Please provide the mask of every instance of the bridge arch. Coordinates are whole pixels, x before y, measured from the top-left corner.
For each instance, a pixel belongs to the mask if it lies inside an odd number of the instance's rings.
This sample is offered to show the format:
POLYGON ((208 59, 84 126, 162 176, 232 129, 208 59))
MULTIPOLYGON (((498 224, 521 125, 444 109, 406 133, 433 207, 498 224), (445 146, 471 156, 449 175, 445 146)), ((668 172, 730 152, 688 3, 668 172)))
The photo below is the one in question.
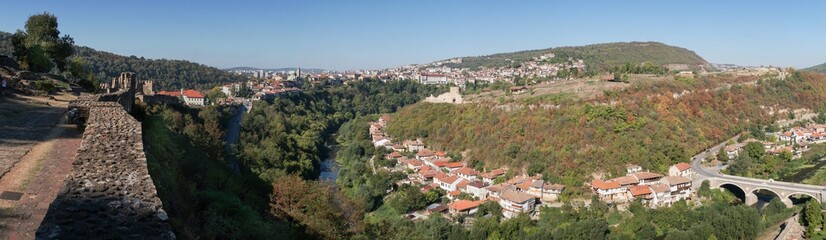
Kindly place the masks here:
POLYGON ((730 192, 738 198, 744 203, 746 203, 748 194, 752 192, 748 191, 747 193, 746 189, 734 183, 727 182, 723 182, 716 187, 718 188, 727 190, 730 192))
POLYGON ((798 198, 793 198, 791 197, 798 196, 805 196, 811 198, 811 200, 818 201, 816 202, 820 203, 820 198, 819 200, 818 196, 810 194, 811 193, 801 192, 792 192, 786 196, 791 202, 795 204, 803 203, 806 201, 800 201, 800 199, 798 198))

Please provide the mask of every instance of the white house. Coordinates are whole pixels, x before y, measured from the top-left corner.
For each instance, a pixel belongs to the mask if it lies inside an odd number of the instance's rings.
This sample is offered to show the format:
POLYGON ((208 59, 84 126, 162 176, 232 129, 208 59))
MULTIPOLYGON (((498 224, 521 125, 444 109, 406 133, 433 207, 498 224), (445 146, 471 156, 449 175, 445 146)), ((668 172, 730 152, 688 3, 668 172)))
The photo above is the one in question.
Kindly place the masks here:
POLYGON ((207 103, 205 96, 201 93, 197 91, 193 90, 183 90, 182 88, 181 92, 181 96, 182 96, 185 103, 190 106, 205 106, 207 103))
POLYGON ((475 170, 471 168, 467 167, 462 167, 455 171, 455 172, 459 177, 472 181, 477 180, 477 175, 479 175, 479 173, 475 170))
POLYGON ((621 202, 626 200, 622 193, 625 193, 625 189, 621 187, 619 183, 612 181, 604 181, 596 179, 591 182, 591 186, 601 199, 605 201, 616 201, 621 202))
POLYGON ((457 190, 457 185, 462 179, 456 176, 451 176, 441 173, 443 174, 437 174, 434 178, 434 183, 438 183, 439 187, 449 192, 451 192, 457 190))
POLYGON ((534 210, 536 201, 534 196, 526 193, 511 189, 508 189, 503 191, 500 195, 499 203, 503 210, 503 214, 506 218, 510 218, 515 216, 521 213, 526 213, 531 214, 534 210))
POLYGON ((544 202, 546 201, 550 202, 552 201, 556 201, 564 188, 564 186, 559 184, 551 184, 547 183, 543 180, 539 179, 541 180, 536 180, 532 182, 527 192, 528 193, 538 198, 544 202))
POLYGON ((682 199, 686 199, 690 198, 692 192, 691 187, 692 182, 691 179, 679 176, 667 176, 662 179, 661 182, 669 187, 672 197, 673 201, 678 201, 682 199))
POLYGON ((690 164, 683 162, 670 166, 668 173, 669 176, 679 176, 687 178, 692 178, 694 174, 693 170, 691 168, 690 164))
POLYGON ((465 188, 465 192, 479 199, 483 199, 487 198, 488 192, 488 191, 485 187, 484 183, 480 181, 475 181, 467 184, 465 188))

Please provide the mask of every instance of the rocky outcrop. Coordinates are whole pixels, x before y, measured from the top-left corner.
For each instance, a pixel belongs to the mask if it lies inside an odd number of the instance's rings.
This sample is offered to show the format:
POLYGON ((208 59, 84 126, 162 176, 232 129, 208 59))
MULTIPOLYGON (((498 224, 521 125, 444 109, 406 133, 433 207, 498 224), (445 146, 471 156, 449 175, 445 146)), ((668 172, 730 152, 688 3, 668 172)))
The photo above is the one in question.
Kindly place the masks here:
POLYGON ((46 215, 37 232, 37 239, 175 239, 166 213, 163 209, 154 184, 148 172, 146 158, 143 147, 141 124, 125 111, 129 108, 122 103, 124 98, 130 98, 128 90, 117 93, 85 97, 71 103, 70 107, 84 108, 88 113, 85 131, 72 171, 54 202, 52 202, 46 215))

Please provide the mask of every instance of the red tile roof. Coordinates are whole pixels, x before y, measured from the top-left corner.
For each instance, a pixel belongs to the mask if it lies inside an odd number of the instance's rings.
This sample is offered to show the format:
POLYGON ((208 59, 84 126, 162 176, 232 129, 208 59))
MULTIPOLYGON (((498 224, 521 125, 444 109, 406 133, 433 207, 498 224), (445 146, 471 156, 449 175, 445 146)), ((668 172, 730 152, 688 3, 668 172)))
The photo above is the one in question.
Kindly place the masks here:
POLYGON ((639 196, 651 194, 651 190, 648 186, 644 185, 639 185, 637 186, 633 186, 629 188, 630 192, 631 192, 632 196, 639 196))
POLYGON ((182 95, 188 98, 204 98, 204 96, 201 92, 193 90, 184 90, 182 95))
POLYGON ((620 185, 634 185, 639 183, 639 181, 635 178, 631 176, 624 176, 620 177, 609 180, 617 183, 620 185))
POLYGON ((450 168, 460 168, 464 166, 465 165, 461 162, 452 162, 448 163, 445 167, 450 168))
POLYGON ((469 176, 475 176, 479 174, 477 171, 471 168, 467 167, 463 167, 457 170, 456 169, 456 173, 469 176))
POLYGON ((595 188, 603 190, 615 189, 620 188, 620 185, 618 183, 611 181, 606 182, 598 179, 596 179, 591 182, 591 186, 594 188, 595 188))
POLYGON ((464 211, 476 208, 481 204, 485 202, 483 201, 477 201, 463 200, 459 200, 449 204, 449 207, 457 211, 464 211))
POLYGON ((664 176, 656 173, 646 172, 638 172, 633 174, 637 179, 643 180, 659 178, 663 177, 664 176))
POLYGON ((691 167, 688 163, 682 162, 675 165, 678 170, 680 171, 684 171, 691 168, 691 167))

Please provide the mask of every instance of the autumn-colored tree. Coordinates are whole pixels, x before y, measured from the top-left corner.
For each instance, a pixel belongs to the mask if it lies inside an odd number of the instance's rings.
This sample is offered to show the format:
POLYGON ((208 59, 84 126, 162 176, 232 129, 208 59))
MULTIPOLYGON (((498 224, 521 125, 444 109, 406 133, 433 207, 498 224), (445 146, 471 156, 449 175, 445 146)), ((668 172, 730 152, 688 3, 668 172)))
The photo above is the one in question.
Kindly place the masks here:
POLYGON ((332 185, 316 181, 304 180, 295 174, 278 177, 273 183, 273 192, 270 198, 271 213, 280 218, 291 220, 306 228, 307 234, 327 239, 341 239, 361 232, 365 229, 362 221, 364 214, 362 204, 354 202, 342 193, 334 189, 332 185))

